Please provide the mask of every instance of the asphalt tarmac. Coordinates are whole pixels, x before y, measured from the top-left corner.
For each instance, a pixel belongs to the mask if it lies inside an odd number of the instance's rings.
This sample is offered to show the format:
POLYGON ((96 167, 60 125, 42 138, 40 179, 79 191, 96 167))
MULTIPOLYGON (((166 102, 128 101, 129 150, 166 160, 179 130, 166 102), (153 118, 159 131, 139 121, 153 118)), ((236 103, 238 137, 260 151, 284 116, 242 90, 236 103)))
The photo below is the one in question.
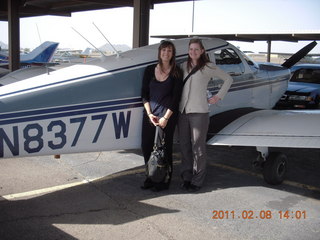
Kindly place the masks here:
POLYGON ((218 147, 208 146, 208 173, 205 184, 198 193, 184 192, 179 186, 181 182, 179 175, 180 157, 178 146, 175 146, 173 179, 169 190, 158 192, 140 189, 144 176, 143 159, 139 150, 62 155, 60 159, 54 159, 53 156, 6 159, 0 159, 0 239, 112 239, 179 239, 183 240, 194 239, 247 239, 320 240, 320 149, 276 149, 288 154, 288 169, 286 179, 281 185, 275 186, 266 184, 260 172, 252 168, 251 163, 258 155, 253 147, 218 147))

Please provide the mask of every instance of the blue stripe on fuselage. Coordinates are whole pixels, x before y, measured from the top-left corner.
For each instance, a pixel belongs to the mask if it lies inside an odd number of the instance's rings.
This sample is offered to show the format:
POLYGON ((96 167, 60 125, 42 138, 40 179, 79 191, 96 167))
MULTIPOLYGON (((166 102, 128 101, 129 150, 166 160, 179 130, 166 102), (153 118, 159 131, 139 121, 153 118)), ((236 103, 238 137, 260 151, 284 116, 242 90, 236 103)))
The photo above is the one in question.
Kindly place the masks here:
POLYGON ((103 112, 110 111, 114 111, 126 109, 131 108, 139 108, 143 106, 140 96, 135 98, 111 101, 101 102, 86 104, 69 106, 53 108, 46 109, 42 109, 27 111, 16 112, 5 114, 0 115, 0 125, 10 124, 17 123, 40 120, 57 118, 80 115, 103 112))
MULTIPOLYGON (((282 78, 274 80, 265 80, 267 81, 256 80, 244 81, 234 82, 231 87, 229 91, 230 92, 232 92, 246 89, 251 88, 259 87, 272 84, 281 82, 286 81, 288 81, 288 78, 284 77, 282 77, 282 78)), ((218 92, 219 90, 219 88, 215 87, 210 87, 209 89, 213 94, 218 92)))
MULTIPOLYGON (((0 125, 18 123, 30 121, 49 119, 61 117, 65 117, 79 115, 87 114, 110 111, 114 111, 131 108, 136 108, 143 107, 141 97, 137 97, 133 98, 127 99, 122 99, 107 101, 75 105, 49 108, 47 109, 41 109, 25 111, 15 112, 3 114, 0 115, 0 125)), ((252 81, 237 82, 233 83, 229 91, 230 92, 242 90, 250 88, 258 87, 270 84, 270 81, 264 81, 250 80, 252 81)), ((286 78, 282 78, 271 82, 274 83, 288 80, 286 78)), ((208 89, 214 93, 218 92, 218 88, 214 87, 208 89)))

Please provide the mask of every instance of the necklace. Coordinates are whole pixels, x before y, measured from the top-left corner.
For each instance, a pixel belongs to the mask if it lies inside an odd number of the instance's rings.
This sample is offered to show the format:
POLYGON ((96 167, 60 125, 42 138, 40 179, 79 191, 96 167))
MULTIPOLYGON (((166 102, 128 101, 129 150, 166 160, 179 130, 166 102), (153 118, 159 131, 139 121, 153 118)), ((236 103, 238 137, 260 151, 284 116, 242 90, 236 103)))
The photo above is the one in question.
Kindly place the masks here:
POLYGON ((171 66, 170 66, 166 69, 161 69, 159 65, 158 64, 155 70, 156 79, 159 81, 163 81, 167 79, 171 70, 171 66))

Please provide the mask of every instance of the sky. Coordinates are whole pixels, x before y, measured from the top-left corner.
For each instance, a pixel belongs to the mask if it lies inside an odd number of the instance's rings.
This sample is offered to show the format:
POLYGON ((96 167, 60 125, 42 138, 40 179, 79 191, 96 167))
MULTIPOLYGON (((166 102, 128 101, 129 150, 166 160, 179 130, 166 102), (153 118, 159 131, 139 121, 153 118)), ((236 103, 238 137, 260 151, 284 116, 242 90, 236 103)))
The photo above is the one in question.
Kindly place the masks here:
MULTIPOLYGON (((212 33, 270 33, 293 32, 315 32, 320 33, 320 0, 201 0, 195 2, 193 10, 193 1, 185 2, 161 4, 156 4, 150 13, 150 35, 173 34, 185 34, 196 33, 203 34, 212 33), (194 11, 194 23, 191 22, 194 11)), ((59 48, 85 49, 92 46, 75 32, 72 27, 79 32, 98 48, 107 42, 95 28, 94 23, 112 44, 125 44, 132 48, 133 22, 133 8, 126 7, 122 8, 74 13, 69 17, 45 16, 40 17, 24 18, 20 19, 20 31, 21 47, 33 49, 45 41, 55 41, 60 43, 59 48)), ((272 52, 296 52, 311 41, 302 41, 298 43, 282 42, 272 42, 272 52)), ((267 45, 265 41, 258 41, 254 43, 230 42, 244 51, 267 51, 267 45)), ((0 42, 8 43, 8 23, 0 21, 0 42)), ((311 53, 320 53, 320 40, 317 45, 311 53)), ((160 42, 158 38, 150 38, 149 44, 160 42)))

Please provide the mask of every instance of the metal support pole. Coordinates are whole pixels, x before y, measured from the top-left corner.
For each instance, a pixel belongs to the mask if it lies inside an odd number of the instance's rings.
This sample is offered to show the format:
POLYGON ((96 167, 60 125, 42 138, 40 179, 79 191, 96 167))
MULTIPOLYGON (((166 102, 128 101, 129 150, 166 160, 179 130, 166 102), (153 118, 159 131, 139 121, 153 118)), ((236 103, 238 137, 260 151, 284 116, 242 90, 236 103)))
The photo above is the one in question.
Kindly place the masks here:
POLYGON ((268 46, 267 53, 267 62, 270 62, 271 60, 271 40, 268 40, 267 42, 268 46))
POLYGON ((12 71, 16 70, 20 68, 20 37, 19 16, 19 0, 8 0, 8 11, 9 41, 9 69, 12 71))
POLYGON ((133 48, 135 48, 143 46, 148 45, 149 41, 149 28, 150 4, 150 0, 134 0, 134 10, 133 41, 133 48))

